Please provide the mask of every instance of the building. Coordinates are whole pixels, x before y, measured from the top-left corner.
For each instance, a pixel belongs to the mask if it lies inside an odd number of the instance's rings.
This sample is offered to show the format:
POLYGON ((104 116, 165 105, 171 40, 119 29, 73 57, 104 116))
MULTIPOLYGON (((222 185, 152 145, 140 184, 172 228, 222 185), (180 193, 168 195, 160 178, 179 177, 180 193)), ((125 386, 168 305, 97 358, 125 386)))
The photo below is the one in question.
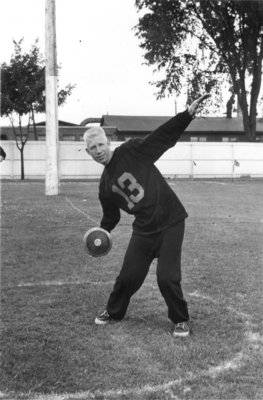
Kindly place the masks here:
MULTIPOLYGON (((99 125, 103 127, 107 135, 114 141, 125 141, 131 138, 138 137, 143 138, 159 126, 168 120, 171 116, 138 116, 116 115, 104 115, 100 118, 88 118, 84 120, 78 125, 63 121, 59 121, 59 141, 81 141, 85 130, 91 125, 99 125)), ((243 130, 243 123, 242 118, 210 117, 204 118, 195 118, 188 127, 179 140, 185 142, 191 141, 194 142, 246 142, 248 139, 243 130)), ((1 127, 1 140, 14 140, 14 135, 11 126, 7 127, 1 127)), ((256 141, 263 142, 263 118, 257 118, 257 134, 256 141)), ((45 122, 36 124, 38 140, 45 140, 45 122)), ((29 133, 29 140, 36 140, 32 126, 29 133)), ((26 127, 23 127, 23 131, 26 133, 26 127)))
MULTIPOLYGON (((179 141, 206 142, 226 142, 228 141, 233 142, 248 141, 243 129, 243 122, 242 118, 210 117, 204 118, 195 118, 188 127, 181 137, 179 141)), ((109 127, 115 127, 114 135, 118 141, 124 141, 134 137, 144 137, 172 117, 148 116, 133 116, 111 115, 103 115, 101 121, 101 126, 106 129, 109 127)), ((259 118, 257 121, 257 141, 263 142, 263 118, 259 118)))

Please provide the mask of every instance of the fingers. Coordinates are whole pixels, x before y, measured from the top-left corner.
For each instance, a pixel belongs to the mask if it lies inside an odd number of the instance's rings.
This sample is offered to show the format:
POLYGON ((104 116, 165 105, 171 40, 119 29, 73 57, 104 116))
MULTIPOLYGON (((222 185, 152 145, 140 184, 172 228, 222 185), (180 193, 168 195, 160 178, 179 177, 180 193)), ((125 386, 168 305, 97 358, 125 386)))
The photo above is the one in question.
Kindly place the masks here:
POLYGON ((188 107, 188 111, 191 116, 194 116, 199 106, 202 102, 208 98, 212 97, 211 96, 211 94, 207 94, 209 93, 205 94, 197 99, 188 107))
POLYGON ((199 98, 197 100, 198 104, 202 103, 202 102, 208 98, 212 97, 211 96, 211 94, 207 94, 209 93, 205 94, 199 98))

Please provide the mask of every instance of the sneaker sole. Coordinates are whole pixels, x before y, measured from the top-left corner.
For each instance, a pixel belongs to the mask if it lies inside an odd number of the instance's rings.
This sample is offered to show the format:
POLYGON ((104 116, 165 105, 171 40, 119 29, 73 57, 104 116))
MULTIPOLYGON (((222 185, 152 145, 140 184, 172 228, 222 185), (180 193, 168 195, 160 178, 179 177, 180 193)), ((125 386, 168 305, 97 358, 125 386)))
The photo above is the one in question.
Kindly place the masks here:
POLYGON ((174 337, 188 337, 190 334, 190 332, 180 332, 182 333, 175 332, 177 333, 173 332, 172 335, 174 337))
POLYGON ((105 325, 109 323, 109 321, 103 321, 99 320, 101 319, 95 318, 95 324, 100 325, 105 325))

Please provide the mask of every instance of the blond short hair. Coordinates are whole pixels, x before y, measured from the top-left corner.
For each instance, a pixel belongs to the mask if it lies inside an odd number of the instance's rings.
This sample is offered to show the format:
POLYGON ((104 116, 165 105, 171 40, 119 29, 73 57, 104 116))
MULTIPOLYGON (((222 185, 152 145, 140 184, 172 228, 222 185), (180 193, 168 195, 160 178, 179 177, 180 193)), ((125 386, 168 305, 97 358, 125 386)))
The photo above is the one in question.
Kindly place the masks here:
POLYGON ((103 128, 99 126, 93 126, 89 128, 84 132, 83 138, 84 142, 88 145, 88 144, 90 140, 91 139, 98 136, 103 136, 107 139, 106 133, 105 132, 103 128))

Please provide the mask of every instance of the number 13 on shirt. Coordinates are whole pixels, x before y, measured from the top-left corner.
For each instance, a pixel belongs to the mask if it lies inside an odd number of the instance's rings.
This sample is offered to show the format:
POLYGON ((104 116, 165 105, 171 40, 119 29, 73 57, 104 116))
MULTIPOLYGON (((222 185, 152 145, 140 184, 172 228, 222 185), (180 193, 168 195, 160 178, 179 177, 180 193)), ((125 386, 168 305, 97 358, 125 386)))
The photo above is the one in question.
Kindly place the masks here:
POLYGON ((112 191, 120 195, 126 200, 128 208, 131 209, 144 197, 144 190, 142 186, 138 183, 132 174, 128 172, 124 172, 117 180, 119 186, 118 186, 114 184, 112 187, 112 191))

